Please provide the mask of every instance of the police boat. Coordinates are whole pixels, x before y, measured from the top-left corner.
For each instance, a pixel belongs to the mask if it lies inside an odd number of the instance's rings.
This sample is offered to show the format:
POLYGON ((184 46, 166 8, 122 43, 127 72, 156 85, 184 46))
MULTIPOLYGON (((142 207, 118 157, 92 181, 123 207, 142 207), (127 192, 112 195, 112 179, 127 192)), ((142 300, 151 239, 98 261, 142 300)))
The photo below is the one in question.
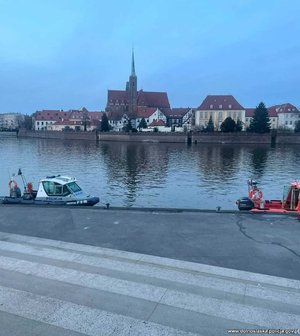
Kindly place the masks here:
POLYGON ((58 175, 48 176, 45 178, 40 180, 37 190, 34 190, 31 182, 27 183, 20 169, 19 170, 18 175, 20 175, 22 179, 24 187, 23 195, 13 175, 8 184, 10 193, 9 196, 4 196, 0 197, 0 204, 24 204, 47 205, 61 205, 84 206, 92 206, 99 203, 99 197, 92 196, 84 192, 78 184, 76 179, 71 177, 58 175))

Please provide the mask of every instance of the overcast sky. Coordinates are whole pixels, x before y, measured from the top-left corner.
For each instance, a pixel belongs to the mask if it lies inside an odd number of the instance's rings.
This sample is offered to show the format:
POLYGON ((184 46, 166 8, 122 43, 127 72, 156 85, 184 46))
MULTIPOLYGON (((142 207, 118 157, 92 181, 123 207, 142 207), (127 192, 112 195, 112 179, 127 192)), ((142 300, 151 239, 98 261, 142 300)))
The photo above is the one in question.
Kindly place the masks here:
POLYGON ((109 0, 0 0, 0 112, 14 112, 31 113, 41 109, 67 109, 85 107, 90 110, 104 110, 106 103, 107 89, 123 89, 130 73, 132 46, 135 51, 136 71, 138 78, 138 88, 147 91, 167 91, 171 107, 198 107, 207 94, 232 94, 245 107, 254 107, 262 100, 268 105, 289 102, 300 108, 300 0, 294 0, 109 0))

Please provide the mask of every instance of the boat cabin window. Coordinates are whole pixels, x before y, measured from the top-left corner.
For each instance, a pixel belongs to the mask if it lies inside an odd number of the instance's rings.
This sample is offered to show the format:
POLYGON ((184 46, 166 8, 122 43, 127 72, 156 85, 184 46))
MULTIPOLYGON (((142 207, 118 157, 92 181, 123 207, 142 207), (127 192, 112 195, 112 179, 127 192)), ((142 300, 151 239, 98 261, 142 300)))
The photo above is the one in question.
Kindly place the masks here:
POLYGON ((298 205, 300 193, 300 189, 289 186, 286 186, 285 188, 284 186, 283 203, 283 207, 286 209, 291 210, 295 210, 298 205))
POLYGON ((43 185, 44 189, 47 194, 47 195, 56 196, 66 196, 70 194, 71 193, 67 187, 66 185, 62 185, 56 182, 48 181, 43 181, 43 185))
POLYGON ((73 192, 77 192, 81 191, 81 189, 76 182, 71 182, 67 184, 68 188, 73 192))

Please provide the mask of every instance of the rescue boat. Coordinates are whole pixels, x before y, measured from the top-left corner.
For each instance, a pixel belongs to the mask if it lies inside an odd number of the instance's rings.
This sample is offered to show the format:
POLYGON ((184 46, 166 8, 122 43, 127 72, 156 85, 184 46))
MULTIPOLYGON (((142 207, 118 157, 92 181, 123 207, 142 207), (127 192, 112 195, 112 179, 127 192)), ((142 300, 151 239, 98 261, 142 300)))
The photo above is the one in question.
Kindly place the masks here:
POLYGON ((37 191, 33 189, 32 183, 27 183, 20 169, 17 175, 21 176, 24 187, 24 191, 22 195, 20 188, 19 188, 14 175, 11 178, 8 184, 9 188, 9 196, 4 196, 0 197, 0 204, 24 204, 47 205, 53 205, 92 206, 99 203, 99 198, 90 195, 84 192, 78 184, 76 179, 71 177, 58 175, 48 176, 45 178, 40 180, 38 186, 37 191))
POLYGON ((290 183, 284 187, 283 192, 283 196, 281 200, 265 200, 262 190, 258 186, 257 182, 251 179, 248 182, 248 196, 240 198, 236 203, 239 210, 249 210, 252 212, 269 212, 282 213, 293 212, 300 213, 300 182, 295 181, 290 183))

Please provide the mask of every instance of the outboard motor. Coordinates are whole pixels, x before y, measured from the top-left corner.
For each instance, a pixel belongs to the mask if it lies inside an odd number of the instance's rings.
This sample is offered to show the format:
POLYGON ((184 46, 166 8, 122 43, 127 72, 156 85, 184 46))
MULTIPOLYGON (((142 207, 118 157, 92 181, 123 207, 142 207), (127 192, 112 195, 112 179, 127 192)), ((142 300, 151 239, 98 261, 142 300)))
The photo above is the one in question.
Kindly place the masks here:
POLYGON ((237 205, 239 210, 252 210, 250 209, 254 208, 254 202, 248 197, 243 197, 239 199, 236 202, 237 205))

